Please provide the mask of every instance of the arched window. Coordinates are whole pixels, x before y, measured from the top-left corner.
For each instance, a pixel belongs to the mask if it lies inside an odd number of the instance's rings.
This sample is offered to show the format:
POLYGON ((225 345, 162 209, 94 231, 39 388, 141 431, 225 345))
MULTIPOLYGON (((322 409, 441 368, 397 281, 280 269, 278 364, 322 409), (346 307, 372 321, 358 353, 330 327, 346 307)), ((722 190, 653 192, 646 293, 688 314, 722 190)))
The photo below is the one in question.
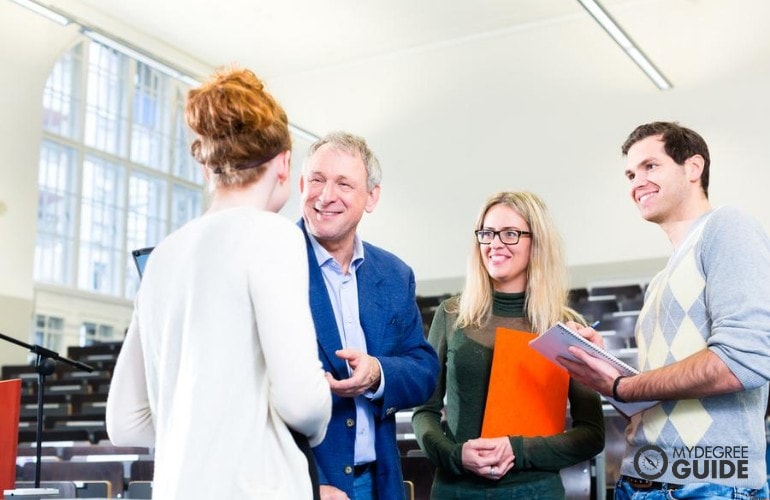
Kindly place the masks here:
POLYGON ((184 121, 184 105, 188 85, 91 39, 79 42, 56 61, 46 83, 43 99, 44 117, 44 136, 40 151, 38 218, 34 271, 35 281, 116 297, 132 299, 138 287, 138 278, 131 259, 131 250, 157 244, 164 236, 200 214, 203 208, 203 181, 200 170, 189 153, 190 140, 184 121))

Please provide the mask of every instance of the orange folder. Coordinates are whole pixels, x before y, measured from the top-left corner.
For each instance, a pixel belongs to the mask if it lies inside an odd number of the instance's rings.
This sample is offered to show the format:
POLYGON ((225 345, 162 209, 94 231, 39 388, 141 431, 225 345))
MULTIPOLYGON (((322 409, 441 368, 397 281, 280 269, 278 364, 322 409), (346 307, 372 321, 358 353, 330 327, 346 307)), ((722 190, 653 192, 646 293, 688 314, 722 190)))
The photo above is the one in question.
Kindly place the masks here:
POLYGON ((565 427, 569 376, 565 369, 556 365, 529 346, 529 341, 535 338, 537 334, 502 328, 497 328, 490 379, 481 435, 483 437, 520 436, 528 437, 553 435, 563 432, 565 427))
POLYGON ((21 380, 17 379, 0 381, 0 498, 3 498, 3 490, 15 489, 16 460, 18 441, 18 433, 21 387, 21 380))

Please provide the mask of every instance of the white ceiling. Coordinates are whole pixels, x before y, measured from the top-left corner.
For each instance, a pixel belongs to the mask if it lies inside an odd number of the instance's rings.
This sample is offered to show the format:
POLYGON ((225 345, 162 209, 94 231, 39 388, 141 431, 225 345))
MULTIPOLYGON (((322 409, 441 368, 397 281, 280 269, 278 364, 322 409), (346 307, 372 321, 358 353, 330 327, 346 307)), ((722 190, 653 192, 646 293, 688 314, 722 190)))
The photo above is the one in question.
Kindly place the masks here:
MULTIPOLYGON (((251 68, 265 80, 287 110, 291 122, 318 135, 337 128, 351 129, 378 144, 377 137, 396 127, 418 127, 422 130, 438 130, 448 117, 445 110, 495 109, 506 99, 544 100, 545 106, 566 106, 558 101, 571 98, 573 103, 587 102, 586 95, 658 93, 656 88, 575 0, 216 0, 40 0, 181 66, 201 78, 217 67, 235 63, 251 68)), ((697 89, 707 83, 752 71, 770 61, 770 2, 766 0, 603 0, 603 4, 678 89, 697 89)), ((484 144, 484 137, 473 139, 476 127, 465 134, 471 144, 484 144)), ((495 115, 476 118, 494 126, 495 115)))
MULTIPOLYGON (((253 68, 264 76, 278 76, 320 69, 376 57, 397 56, 399 52, 439 45, 455 45, 475 37, 498 37, 510 31, 528 29, 539 23, 550 23, 569 16, 581 15, 581 7, 573 0, 476 0, 469 2, 438 0, 394 0, 385 2, 344 0, 273 0, 269 1, 227 0, 216 2, 202 0, 180 1, 135 0, 130 2, 115 0, 80 0, 78 8, 83 18, 101 16, 114 18, 169 45, 192 54, 207 64, 216 66, 236 60, 253 68)), ((72 2, 68 0, 49 0, 48 4, 72 11, 72 2)))
MULTIPOLYGON (((41 0, 92 24, 106 27, 140 47, 157 51, 158 42, 199 60, 201 67, 217 67, 235 62, 247 66, 268 80, 288 78, 376 61, 404 58, 415 53, 431 53, 429 64, 420 68, 430 82, 433 65, 440 65, 452 60, 453 54, 469 46, 500 50, 501 59, 478 53, 480 70, 505 75, 505 64, 517 62, 523 45, 532 57, 524 57, 529 75, 567 73, 575 85, 625 86, 630 84, 651 85, 640 71, 626 61, 621 51, 575 0, 477 0, 461 2, 456 0, 218 0, 41 0), (511 48, 509 61, 505 57, 506 48, 511 48)), ((766 32, 770 16, 770 3, 765 0, 602 0, 606 8, 676 86, 697 86, 700 81, 719 77, 745 65, 767 60, 770 50, 770 37, 766 32)))
MULTIPOLYGON (((462 275, 469 228, 484 197, 499 189, 530 189, 542 194, 551 207, 566 241, 570 264, 656 257, 668 254, 669 246, 656 227, 640 224, 619 172, 606 173, 619 159, 618 146, 635 124, 656 119, 677 119, 703 132, 718 150, 737 155, 736 164, 755 164, 751 145, 770 135, 764 123, 769 110, 763 87, 770 78, 770 0, 602 0, 605 7, 675 86, 673 90, 659 91, 575 0, 40 0, 203 77, 215 67, 236 63, 256 71, 286 109, 291 122, 318 135, 341 127, 366 137, 384 165, 383 195, 375 216, 365 218, 366 236, 403 256, 415 269, 418 279, 462 275), (441 242, 440 251, 428 255, 420 241, 441 242), (586 233, 594 236, 602 245, 575 245, 586 233), (627 227, 629 232, 624 239, 612 239, 613 228, 627 227), (579 207, 564 202, 579 195, 579 207)), ((743 195, 724 170, 714 170, 714 197, 730 201, 743 195)), ((36 16, 16 7, 23 25, 36 16)), ((755 175, 770 177, 770 167, 755 175)))

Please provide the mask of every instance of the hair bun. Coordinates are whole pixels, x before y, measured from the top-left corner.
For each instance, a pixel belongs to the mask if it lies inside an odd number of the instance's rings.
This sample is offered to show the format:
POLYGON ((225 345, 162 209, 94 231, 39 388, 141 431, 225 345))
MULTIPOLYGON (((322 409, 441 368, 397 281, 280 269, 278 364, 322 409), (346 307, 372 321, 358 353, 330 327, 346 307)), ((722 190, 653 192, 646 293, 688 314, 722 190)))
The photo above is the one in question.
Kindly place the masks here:
POLYGON ((277 105, 271 95, 265 91, 263 82, 251 71, 243 69, 229 72, 217 72, 213 78, 198 88, 190 91, 187 106, 187 121, 191 129, 201 137, 215 139, 235 136, 255 130, 269 127, 276 118, 277 105))
POLYGON ((264 170, 259 167, 282 151, 291 150, 291 136, 288 130, 288 121, 284 110, 266 90, 262 81, 252 72, 246 69, 234 68, 217 72, 205 83, 198 88, 189 91, 185 112, 188 126, 197 134, 191 145, 190 150, 195 160, 218 175, 217 182, 221 185, 240 185, 256 181, 264 170))

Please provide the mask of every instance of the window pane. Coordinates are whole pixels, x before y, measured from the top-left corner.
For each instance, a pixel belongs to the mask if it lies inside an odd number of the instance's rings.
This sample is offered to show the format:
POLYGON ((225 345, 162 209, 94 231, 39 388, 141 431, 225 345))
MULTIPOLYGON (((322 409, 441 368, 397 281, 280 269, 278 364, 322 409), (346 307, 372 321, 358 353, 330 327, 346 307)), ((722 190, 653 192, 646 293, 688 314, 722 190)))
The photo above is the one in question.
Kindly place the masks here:
POLYGON ((54 65, 46 82, 43 97, 43 125, 45 130, 63 136, 74 139, 78 139, 78 113, 81 100, 80 92, 81 88, 80 70, 82 62, 81 45, 79 45, 63 55, 54 65))
POLYGON ((129 181, 127 235, 128 246, 132 249, 156 244, 166 233, 167 222, 166 217, 166 181, 161 178, 141 173, 133 173, 129 181))
POLYGON ((41 150, 38 181, 39 187, 37 229, 34 269, 35 280, 59 284, 71 284, 71 259, 74 248, 75 232, 74 226, 76 197, 74 190, 75 154, 72 149, 49 141, 44 141, 41 150))
POLYGON ((92 323, 88 322, 84 322, 81 326, 80 330, 79 339, 79 346, 88 346, 93 345, 93 341, 96 335, 97 324, 92 323))
POLYGON ((141 173, 133 173, 129 181, 127 224, 126 236, 127 240, 127 250, 123 263, 126 277, 124 295, 128 298, 132 298, 138 289, 139 281, 130 251, 132 250, 156 245, 166 233, 168 228, 166 195, 167 191, 167 183, 163 178, 141 173))
POLYGON ((97 324, 92 322, 83 322, 80 328, 79 337, 79 346, 90 346, 102 342, 110 341, 114 340, 113 327, 110 325, 97 324))
POLYGON ((168 171, 169 137, 169 110, 170 106, 168 94, 169 78, 146 65, 141 63, 137 63, 134 93, 133 120, 131 142, 131 159, 136 162, 160 170, 168 171))
POLYGON ((140 283, 138 272, 131 256, 130 249, 124 262, 125 262, 125 285, 124 296, 127 298, 132 299, 138 291, 140 283))
POLYGON ((97 334, 97 340, 100 342, 106 342, 115 340, 115 335, 113 326, 109 325, 98 325, 97 334))
POLYGON ((30 339, 33 343, 55 351, 60 351, 63 343, 62 339, 64 335, 64 322, 63 318, 41 315, 39 313, 36 317, 36 326, 30 339))
POLYGON ((124 170, 119 166, 88 155, 84 161, 81 200, 80 247, 78 269, 78 286, 83 289, 119 296, 120 278, 123 260, 124 225, 122 216, 123 212, 123 200, 124 170))
POLYGON ((114 50, 96 43, 91 43, 89 48, 88 83, 85 128, 85 144, 106 152, 123 156, 125 155, 124 135, 125 113, 127 98, 127 58, 114 50))
POLYGON ((173 157, 174 157, 173 171, 173 175, 196 184, 203 184, 203 177, 200 166, 193 158, 190 152, 190 147, 193 135, 187 126, 185 120, 184 110, 185 104, 185 94, 179 89, 176 95, 176 106, 173 157))
POLYGON ((180 185, 174 185, 172 195, 173 200, 172 211, 172 231, 177 229, 190 220, 201 214, 203 198, 201 190, 188 188, 180 185))

